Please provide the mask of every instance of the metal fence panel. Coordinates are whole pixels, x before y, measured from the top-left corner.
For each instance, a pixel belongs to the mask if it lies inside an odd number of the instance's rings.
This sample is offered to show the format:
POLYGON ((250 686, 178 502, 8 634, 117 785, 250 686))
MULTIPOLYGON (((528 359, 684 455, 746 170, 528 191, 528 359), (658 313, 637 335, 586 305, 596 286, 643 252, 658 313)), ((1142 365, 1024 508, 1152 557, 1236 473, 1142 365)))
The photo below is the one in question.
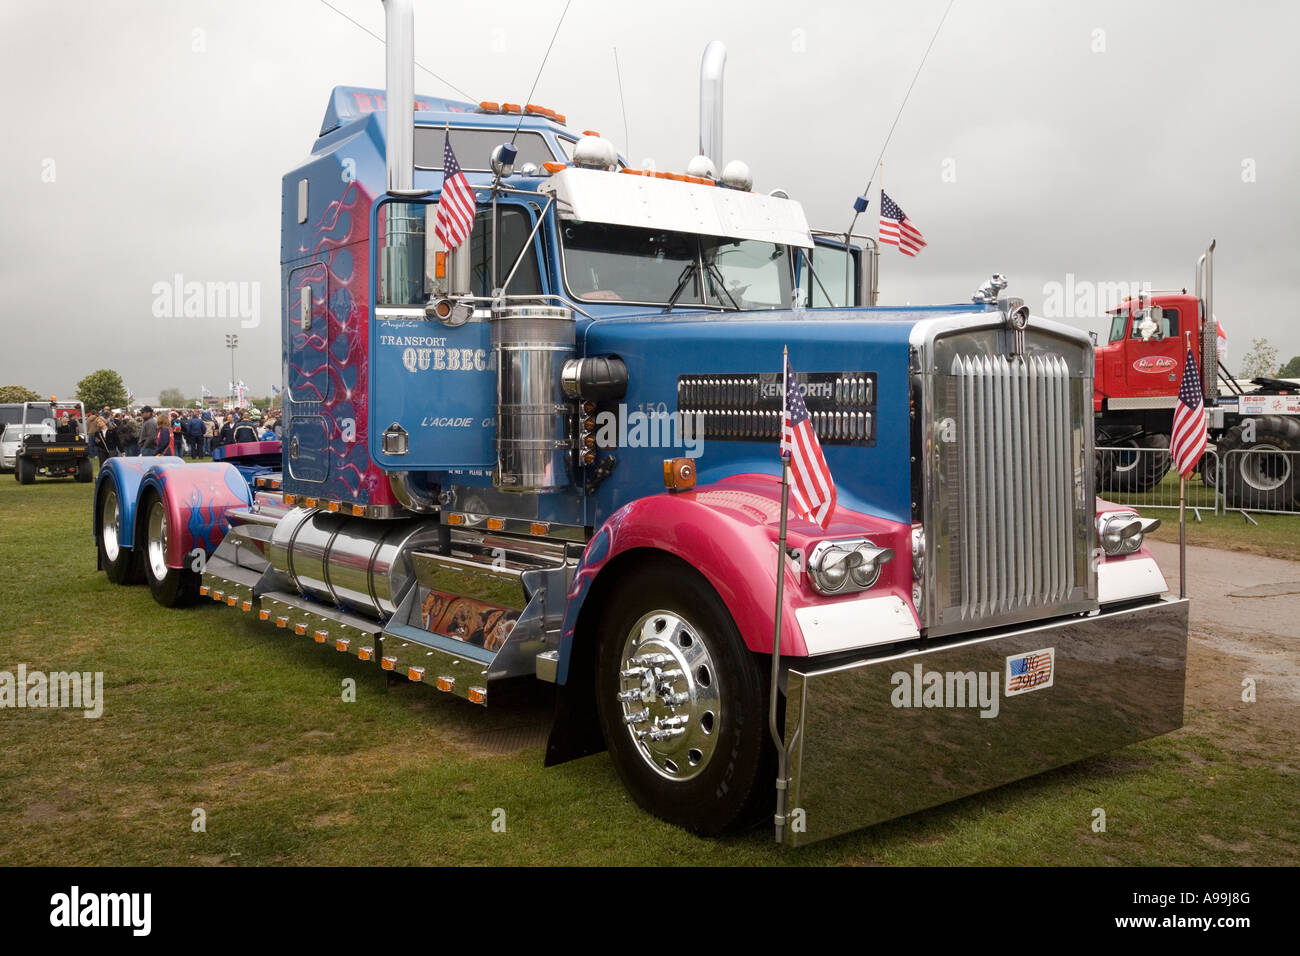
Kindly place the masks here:
POLYGON ((1217 487, 1222 497, 1225 509, 1232 510, 1287 514, 1300 514, 1300 451, 1286 450, 1266 446, 1242 449, 1231 449, 1224 454, 1217 487))
MULTIPOLYGON (((1172 467, 1172 459, 1167 450, 1159 448, 1099 447, 1095 449, 1096 459, 1097 493, 1106 500, 1143 509, 1178 509, 1180 491, 1178 474, 1172 467)), ((1196 473, 1189 480, 1186 492, 1187 507, 1195 512, 1202 510, 1216 513, 1219 509, 1220 499, 1216 492, 1220 467, 1218 456, 1214 450, 1207 450, 1196 473)))

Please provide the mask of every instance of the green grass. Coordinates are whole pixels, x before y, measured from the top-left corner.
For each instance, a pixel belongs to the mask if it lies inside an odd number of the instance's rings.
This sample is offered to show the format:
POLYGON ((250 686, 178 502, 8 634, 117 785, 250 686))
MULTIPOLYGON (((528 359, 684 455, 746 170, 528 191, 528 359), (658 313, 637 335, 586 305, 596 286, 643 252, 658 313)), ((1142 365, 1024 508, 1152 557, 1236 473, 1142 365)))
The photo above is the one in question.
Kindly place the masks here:
POLYGON ((213 603, 180 612, 160 609, 144 587, 117 588, 96 571, 90 528, 90 485, 42 481, 26 487, 0 475, 0 575, 5 623, 0 669, 104 671, 106 704, 100 720, 61 710, 0 710, 0 864, 629 864, 1294 864, 1300 862, 1294 741, 1278 743, 1245 718, 1189 709, 1187 729, 1122 751, 798 851, 777 849, 766 829, 720 841, 699 839, 641 812, 626 795, 605 753, 545 770, 539 745, 504 754, 489 752, 490 735, 522 728, 534 738, 549 716, 544 704, 485 710, 416 684, 388 688, 380 671, 213 603), (1107 833, 1091 832, 1093 808, 1107 809, 1107 833), (356 679, 356 703, 341 702, 343 679, 356 679), (195 807, 206 810, 206 833, 190 829, 195 807), (495 808, 506 810, 506 832, 491 829, 495 808))
MULTIPOLYGON (((1300 560, 1300 515, 1251 513, 1249 519, 1238 510, 1215 515, 1215 495, 1213 490, 1202 483, 1196 475, 1187 484, 1186 499, 1187 544, 1300 560)), ((1176 472, 1170 471, 1156 488, 1145 494, 1103 492, 1102 497, 1117 504, 1132 505, 1145 515, 1160 518, 1163 524, 1153 535, 1156 539, 1178 543, 1178 512, 1176 508, 1143 508, 1147 502, 1175 505, 1179 502, 1179 479, 1176 472)))

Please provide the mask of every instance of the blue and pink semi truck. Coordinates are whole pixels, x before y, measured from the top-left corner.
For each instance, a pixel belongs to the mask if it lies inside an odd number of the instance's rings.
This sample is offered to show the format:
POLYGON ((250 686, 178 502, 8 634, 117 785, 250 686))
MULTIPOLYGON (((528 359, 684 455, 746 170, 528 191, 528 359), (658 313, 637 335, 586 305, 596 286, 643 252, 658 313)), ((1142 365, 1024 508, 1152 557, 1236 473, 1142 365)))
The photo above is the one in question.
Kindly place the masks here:
POLYGON ((225 446, 210 464, 167 458, 112 459, 96 479, 94 523, 100 566, 118 584, 145 582, 167 607, 213 599, 394 675, 484 706, 509 682, 544 680, 556 686, 548 765, 607 750, 633 797, 651 813, 700 833, 718 835, 779 814, 778 837, 797 846, 1006 783, 1182 726, 1188 602, 1172 597, 1142 538, 1152 523, 1094 498, 1092 345, 1083 333, 1033 316, 992 281, 970 302, 930 307, 878 307, 874 242, 813 231, 795 199, 755 192, 744 163, 724 163, 712 138, 683 174, 629 169, 609 141, 536 104, 472 103, 413 96, 410 2, 388 0, 388 89, 335 88, 310 157, 282 178, 283 441, 225 446), (791 514, 780 554, 782 353, 786 349, 838 491, 826 527, 791 514), (447 141, 471 185, 477 207, 468 241, 448 249, 435 233, 447 141), (790 753, 779 805, 775 786, 782 748, 790 753))

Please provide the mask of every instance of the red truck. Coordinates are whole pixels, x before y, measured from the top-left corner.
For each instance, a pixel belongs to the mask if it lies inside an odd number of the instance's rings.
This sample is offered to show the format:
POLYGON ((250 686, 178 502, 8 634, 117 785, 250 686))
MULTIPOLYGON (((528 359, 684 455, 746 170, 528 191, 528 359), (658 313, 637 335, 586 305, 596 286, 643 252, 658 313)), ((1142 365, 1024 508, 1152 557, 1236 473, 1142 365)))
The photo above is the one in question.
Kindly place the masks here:
POLYGON ((1210 437, 1218 456, 1202 459, 1202 479, 1213 486, 1222 478, 1224 495, 1230 506, 1292 511, 1300 501, 1295 471, 1300 458, 1286 453, 1300 450, 1300 392, 1292 383, 1264 377, 1251 380, 1256 389, 1249 392, 1223 367, 1218 354, 1217 324, 1213 311, 1213 241, 1197 261, 1195 291, 1151 292, 1128 299, 1110 313, 1109 340, 1095 349, 1094 404, 1099 487, 1103 490, 1141 492, 1157 486, 1170 468, 1168 448, 1186 353, 1185 334, 1190 332, 1197 349, 1210 437), (1221 378, 1230 393, 1220 395, 1221 378), (1156 449, 1156 454, 1141 454, 1141 449, 1156 449))

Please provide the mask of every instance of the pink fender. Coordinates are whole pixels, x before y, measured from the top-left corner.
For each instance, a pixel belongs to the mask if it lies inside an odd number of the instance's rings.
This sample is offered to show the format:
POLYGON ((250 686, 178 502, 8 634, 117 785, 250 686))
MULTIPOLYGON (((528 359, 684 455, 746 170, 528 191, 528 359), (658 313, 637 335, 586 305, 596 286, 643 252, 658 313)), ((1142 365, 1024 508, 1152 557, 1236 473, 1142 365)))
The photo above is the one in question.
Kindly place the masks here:
MULTIPOLYGON (((569 593, 561 639, 561 682, 582 601, 606 565, 632 549, 651 549, 672 554, 694 567, 716 589, 750 650, 770 654, 773 641, 777 544, 779 533, 781 486, 778 477, 752 474, 734 476, 687 492, 658 494, 632 502, 611 515, 588 544, 569 593)), ((868 535, 877 546, 894 548, 897 557, 883 567, 880 580, 870 591, 830 597, 819 594, 792 561, 787 561, 783 598, 782 654, 796 657, 809 655, 795 611, 803 607, 860 600, 865 596, 896 595, 916 618, 912 604, 911 526, 855 512, 840 506, 825 531, 817 525, 791 515, 787 535, 789 548, 798 548, 805 557, 812 546, 822 539, 868 535)))
MULTIPOLYGON (((236 467, 224 462, 200 463, 159 463, 150 470, 141 484, 139 501, 151 490, 160 494, 166 508, 169 532, 166 559, 169 568, 186 567, 191 552, 197 548, 209 556, 221 542, 227 526, 225 514, 230 508, 247 506, 251 503, 252 494, 248 483, 236 467)), ((138 536, 144 541, 146 516, 145 510, 137 506, 138 536)))

